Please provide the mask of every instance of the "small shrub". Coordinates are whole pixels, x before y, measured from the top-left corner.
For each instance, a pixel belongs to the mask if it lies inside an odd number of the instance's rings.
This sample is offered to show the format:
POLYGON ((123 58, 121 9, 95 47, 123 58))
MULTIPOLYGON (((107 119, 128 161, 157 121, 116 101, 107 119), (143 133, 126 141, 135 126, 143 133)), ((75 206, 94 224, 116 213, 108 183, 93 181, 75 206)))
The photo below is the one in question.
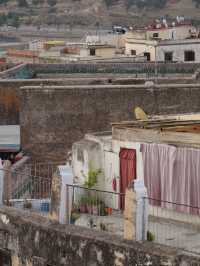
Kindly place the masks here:
POLYGON ((23 205, 24 209, 31 209, 32 207, 32 203, 28 201, 25 201, 23 205))
POLYGON ((147 241, 153 242, 155 239, 155 235, 151 232, 148 230, 147 233, 147 241))

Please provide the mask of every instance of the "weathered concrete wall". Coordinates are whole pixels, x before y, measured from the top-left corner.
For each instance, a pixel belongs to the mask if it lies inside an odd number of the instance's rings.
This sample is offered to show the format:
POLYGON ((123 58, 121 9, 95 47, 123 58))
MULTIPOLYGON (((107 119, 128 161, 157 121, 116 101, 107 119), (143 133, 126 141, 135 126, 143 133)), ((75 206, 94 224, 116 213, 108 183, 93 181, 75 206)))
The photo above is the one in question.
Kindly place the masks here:
MULTIPOLYGON (((130 60, 130 62, 106 62, 108 63, 100 62, 71 63, 65 64, 29 64, 28 66, 36 76, 38 74, 50 73, 54 74, 55 73, 128 73, 137 74, 146 73, 150 75, 155 75, 155 63, 147 62, 143 62, 145 63, 139 62, 135 63, 130 60)), ((156 68, 158 74, 182 73, 182 74, 193 73, 200 67, 200 63, 157 63, 156 68)))
POLYGON ((152 243, 138 243, 131 241, 125 241, 115 236, 105 233, 86 229, 80 227, 60 225, 43 217, 11 208, 0 208, 0 260, 5 262, 0 266, 12 266, 27 266, 37 265, 40 266, 79 266, 134 266, 138 265, 165 266, 180 266, 199 265, 200 261, 198 258, 191 257, 178 253, 177 250, 165 247, 157 246, 152 243))
POLYGON ((46 79, 9 79, 1 80, 0 78, 0 125, 15 124, 19 124, 19 109, 20 105, 19 98, 19 91, 21 86, 40 85, 61 85, 68 84, 66 85, 81 84, 86 84, 84 85, 93 84, 105 84, 109 81, 108 80, 103 78, 99 80, 94 77, 89 77, 85 79, 70 78, 72 79, 56 79, 52 80, 46 79))
POLYGON ((82 138, 85 133, 92 132, 111 130, 110 123, 122 120, 129 120, 134 118, 133 112, 134 106, 140 106, 149 114, 157 114, 195 112, 200 111, 199 99, 200 95, 200 85, 160 85, 153 87, 147 87, 140 85, 135 86, 131 85, 94 85, 92 86, 63 86, 36 87, 25 87, 21 89, 20 120, 22 131, 22 144, 24 149, 32 153, 34 158, 40 160, 62 160, 66 158, 67 150, 71 149, 72 143, 82 138))

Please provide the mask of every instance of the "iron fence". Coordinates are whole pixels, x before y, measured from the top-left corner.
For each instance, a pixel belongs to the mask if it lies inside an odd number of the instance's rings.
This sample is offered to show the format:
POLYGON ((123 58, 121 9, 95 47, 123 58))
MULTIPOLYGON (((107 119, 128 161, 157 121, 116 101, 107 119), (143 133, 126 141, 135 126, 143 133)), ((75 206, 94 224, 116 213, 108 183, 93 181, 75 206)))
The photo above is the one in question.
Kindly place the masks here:
POLYGON ((187 204, 178 203, 167 201, 148 198, 143 199, 149 202, 148 223, 147 240, 156 242, 157 243, 169 246, 174 247, 187 251, 200 254, 200 207, 187 205, 187 204))
POLYGON ((95 229, 99 230, 108 231, 119 235, 123 235, 123 212, 125 200, 125 194, 121 193, 106 191, 78 186, 76 185, 66 185, 67 197, 67 219, 69 222, 78 226, 84 226, 95 229))
POLYGON ((1 174, 3 174, 3 180, 7 182, 1 182, 0 186, 2 191, 2 195, 3 204, 6 205, 28 210, 35 211, 39 212, 46 215, 49 211, 50 207, 51 195, 51 183, 52 185, 51 179, 43 177, 33 176, 27 173, 27 171, 24 172, 20 171, 20 173, 17 171, 12 171, 8 169, 1 169, 1 174))

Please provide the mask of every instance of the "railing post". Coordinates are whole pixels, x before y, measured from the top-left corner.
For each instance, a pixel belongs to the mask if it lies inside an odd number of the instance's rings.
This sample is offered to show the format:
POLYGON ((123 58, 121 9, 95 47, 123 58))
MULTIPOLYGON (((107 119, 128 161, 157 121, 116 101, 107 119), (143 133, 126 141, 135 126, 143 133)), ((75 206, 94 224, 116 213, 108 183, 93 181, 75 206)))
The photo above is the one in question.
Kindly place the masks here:
POLYGON ((65 198, 66 204, 66 224, 70 224, 70 211, 69 196, 69 185, 65 185, 66 187, 66 200, 65 198))
POLYGON ((0 205, 4 204, 3 203, 3 198, 4 190, 3 192, 4 188, 4 169, 2 168, 2 164, 0 164, 0 205))
POLYGON ((67 221, 67 214, 68 216, 71 208, 70 204, 71 204, 70 196, 70 192, 68 189, 68 196, 67 193, 67 184, 69 185, 73 185, 73 176, 72 169, 69 165, 65 165, 63 166, 58 166, 58 170, 57 173, 53 176, 52 185, 52 191, 51 208, 51 212, 50 217, 57 220, 61 223, 64 224, 69 222, 70 216, 67 221), (69 204, 69 206, 66 205, 69 204))
POLYGON ((148 222, 148 205, 147 194, 147 190, 144 184, 144 181, 140 179, 136 179, 135 181, 134 179, 134 190, 136 194, 136 241, 142 241, 146 240, 147 236, 148 222))
POLYGON ((124 238, 129 240, 133 240, 140 241, 146 240, 147 233, 148 217, 148 203, 146 199, 144 198, 148 196, 147 195, 146 189, 142 180, 135 180, 134 183, 134 189, 132 188, 126 190, 125 202, 124 221, 124 238))

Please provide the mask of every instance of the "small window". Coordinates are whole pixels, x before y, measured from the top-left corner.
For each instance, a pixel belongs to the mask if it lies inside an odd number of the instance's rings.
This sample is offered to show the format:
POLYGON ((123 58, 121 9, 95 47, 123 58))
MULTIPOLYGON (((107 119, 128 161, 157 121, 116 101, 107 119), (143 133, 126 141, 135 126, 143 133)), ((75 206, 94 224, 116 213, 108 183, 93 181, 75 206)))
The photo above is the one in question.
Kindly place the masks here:
POLYGON ((136 50, 131 50, 131 55, 134 56, 136 55, 136 50))
POLYGON ((0 265, 3 266, 11 266, 12 262, 11 264, 11 257, 10 253, 6 250, 1 250, 0 248, 0 265))
POLYGON ((151 56, 149 52, 145 52, 144 54, 144 58, 145 56, 148 62, 149 61, 151 60, 151 56))
POLYGON ((172 62, 173 60, 173 52, 165 52, 165 61, 168 62, 172 62))
POLYGON ((153 38, 158 38, 159 37, 159 33, 155 32, 157 33, 153 33, 153 38))
POLYGON ((95 48, 91 48, 90 51, 90 56, 95 56, 96 55, 96 51, 95 48))
POLYGON ((77 160, 81 162, 84 162, 84 154, 82 149, 81 148, 77 148, 77 160))
POLYGON ((193 51, 185 51, 184 54, 184 61, 188 62, 193 61, 195 61, 195 52, 193 51))

